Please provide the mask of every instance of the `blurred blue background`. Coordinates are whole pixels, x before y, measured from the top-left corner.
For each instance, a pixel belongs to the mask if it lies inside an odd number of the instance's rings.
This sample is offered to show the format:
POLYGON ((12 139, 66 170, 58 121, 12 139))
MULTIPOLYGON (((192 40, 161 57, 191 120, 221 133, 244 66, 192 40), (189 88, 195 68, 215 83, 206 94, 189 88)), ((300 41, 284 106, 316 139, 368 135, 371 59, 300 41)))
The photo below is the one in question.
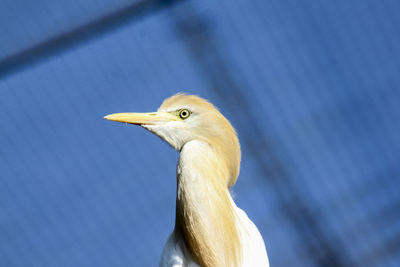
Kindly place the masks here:
POLYGON ((180 91, 196 94, 208 99, 221 109, 238 131, 243 153, 241 173, 234 189, 238 206, 244 209, 259 228, 265 240, 272 266, 400 266, 400 48, 400 3, 394 0, 314 1, 266 0, 244 1, 140 1, 118 0, 52 1, 2 0, 0 13, 0 267, 157 266, 163 246, 174 226, 176 178, 175 169, 178 153, 158 138, 138 127, 104 121, 103 116, 114 112, 155 111, 164 98, 180 91))

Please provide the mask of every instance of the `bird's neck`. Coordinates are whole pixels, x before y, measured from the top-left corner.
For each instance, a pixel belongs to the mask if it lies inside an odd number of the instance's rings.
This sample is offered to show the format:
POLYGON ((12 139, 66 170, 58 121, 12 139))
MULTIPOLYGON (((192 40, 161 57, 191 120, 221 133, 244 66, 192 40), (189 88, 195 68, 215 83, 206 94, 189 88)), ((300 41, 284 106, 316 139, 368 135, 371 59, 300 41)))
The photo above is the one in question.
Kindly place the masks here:
POLYGON ((185 144, 181 151, 178 167, 178 179, 176 213, 176 224, 175 229, 183 238, 185 243, 193 258, 202 266, 237 266, 240 259, 240 247, 235 208, 226 184, 226 175, 228 175, 227 165, 223 162, 216 149, 211 147, 208 143, 199 141, 192 141, 185 144))

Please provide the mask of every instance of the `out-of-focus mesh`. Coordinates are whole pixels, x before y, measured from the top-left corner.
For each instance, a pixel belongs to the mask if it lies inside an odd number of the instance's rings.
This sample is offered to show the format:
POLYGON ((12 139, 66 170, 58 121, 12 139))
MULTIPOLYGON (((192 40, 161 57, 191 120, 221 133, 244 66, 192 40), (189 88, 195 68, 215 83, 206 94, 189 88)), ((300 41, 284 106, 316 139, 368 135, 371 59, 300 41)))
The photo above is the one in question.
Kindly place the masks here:
POLYGON ((246 211, 263 234, 272 266, 399 266, 400 262, 400 97, 399 3, 395 1, 277 1, 117 1, 41 1, 5 0, 0 11, 0 267, 49 266, 157 266, 164 243, 174 226, 176 178, 175 169, 178 154, 162 141, 139 127, 103 121, 103 115, 117 112, 154 111, 166 97, 180 91, 197 94, 208 99, 218 106, 236 128, 242 145, 243 159, 240 177, 234 191, 237 204, 246 211))

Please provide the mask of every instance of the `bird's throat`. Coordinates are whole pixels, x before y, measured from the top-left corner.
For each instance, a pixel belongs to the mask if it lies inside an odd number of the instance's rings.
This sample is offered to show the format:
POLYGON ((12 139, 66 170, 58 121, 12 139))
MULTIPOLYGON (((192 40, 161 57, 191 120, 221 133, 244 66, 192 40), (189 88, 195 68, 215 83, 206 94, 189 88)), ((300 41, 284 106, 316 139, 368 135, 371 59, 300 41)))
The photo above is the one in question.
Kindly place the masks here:
POLYGON ((229 175, 225 162, 221 162, 215 150, 206 143, 198 141, 192 141, 184 145, 181 153, 178 165, 178 178, 176 212, 176 223, 175 230, 183 237, 185 244, 194 260, 202 266, 236 266, 240 259, 240 251, 239 236, 236 224, 237 223, 235 211, 226 183, 225 175, 229 175))

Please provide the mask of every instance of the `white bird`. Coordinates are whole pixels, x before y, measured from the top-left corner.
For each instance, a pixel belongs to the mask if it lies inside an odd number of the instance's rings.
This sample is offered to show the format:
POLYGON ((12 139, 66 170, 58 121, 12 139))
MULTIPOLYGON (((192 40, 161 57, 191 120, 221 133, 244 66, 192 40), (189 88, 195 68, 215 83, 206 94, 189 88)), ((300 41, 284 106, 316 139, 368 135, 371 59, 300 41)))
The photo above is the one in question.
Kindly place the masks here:
POLYGON ((239 142, 235 131, 227 119, 209 102, 197 96, 179 93, 165 100, 157 111, 152 113, 120 113, 108 115, 105 119, 139 125, 160 137, 181 153, 177 167, 177 186, 175 227, 163 249, 160 266, 165 267, 201 266, 206 267, 264 267, 269 266, 267 254, 263 239, 257 228, 244 211, 237 207, 232 198, 229 190, 235 183, 239 174, 241 155, 239 142))

